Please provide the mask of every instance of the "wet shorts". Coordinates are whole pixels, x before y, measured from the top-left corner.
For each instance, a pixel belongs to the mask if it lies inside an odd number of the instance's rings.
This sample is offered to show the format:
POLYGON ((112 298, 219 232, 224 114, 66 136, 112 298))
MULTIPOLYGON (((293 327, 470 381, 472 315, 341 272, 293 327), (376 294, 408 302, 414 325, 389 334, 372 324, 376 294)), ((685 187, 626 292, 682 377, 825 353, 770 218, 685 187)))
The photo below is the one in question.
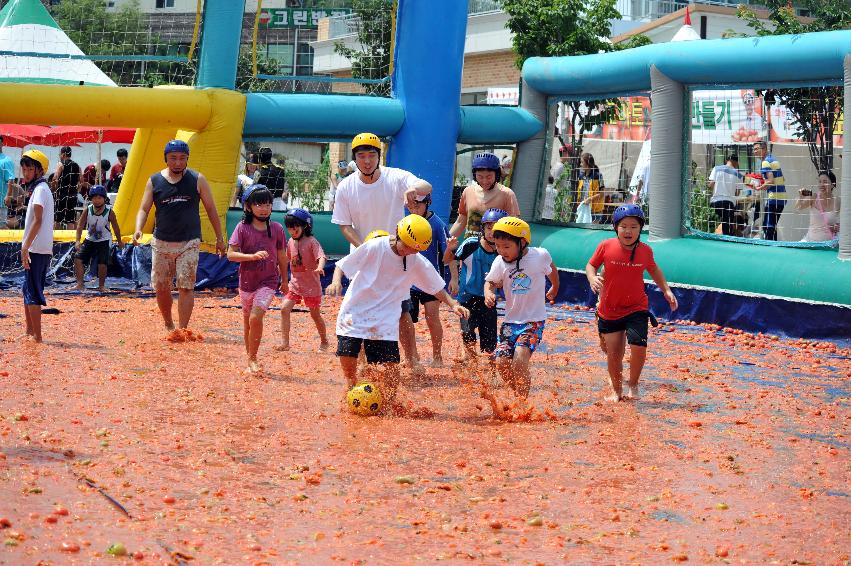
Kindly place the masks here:
POLYGON ((646 311, 639 311, 615 320, 608 320, 604 319, 598 315, 598 333, 605 334, 620 332, 626 332, 627 340, 628 344, 643 347, 647 347, 649 313, 646 311))
POLYGON ((398 341, 378 340, 374 340, 352 337, 338 335, 338 345, 336 353, 337 357, 352 357, 356 358, 359 354, 363 344, 366 359, 368 364, 400 363, 400 355, 398 341))
POLYGON ((37 305, 46 306, 46 301, 44 291, 48 269, 52 258, 50 254, 31 253, 29 254, 30 260, 30 268, 24 271, 24 280, 22 284, 23 297, 25 305, 37 305))
POLYGON ((494 352, 494 357, 501 357, 514 358, 515 348, 519 346, 528 348, 533 353, 542 339, 542 337, 545 321, 534 321, 536 322, 516 323, 503 323, 500 330, 497 348, 494 352))
POLYGON ((276 294, 276 290, 269 287, 261 287, 253 291, 249 291, 239 290, 240 299, 244 313, 249 315, 253 307, 262 309, 264 311, 268 310, 276 294))
POLYGON ((194 289, 199 259, 200 238, 182 242, 170 242, 151 238, 152 256, 151 285, 155 288, 170 287, 173 279, 176 279, 176 288, 181 289, 194 289))
POLYGON ((292 301, 296 305, 304 302, 305 306, 311 309, 320 307, 322 300, 322 296, 320 295, 312 297, 303 297, 300 295, 291 291, 290 291, 285 295, 285 299, 292 301))
POLYGON ((479 332, 480 348, 483 353, 493 353, 497 344, 497 308, 487 308, 484 302, 484 297, 474 296, 461 304, 470 310, 469 318, 461 318, 460 323, 462 334, 462 339, 465 344, 474 344, 476 340, 476 328, 479 332))
POLYGON ((93 257, 97 259, 97 265, 107 265, 109 261, 110 249, 110 242, 106 240, 102 241, 93 241, 86 239, 83 243, 80 250, 76 253, 76 259, 81 260, 84 266, 87 266, 93 257))
POLYGON ((438 300, 435 296, 416 289, 411 289, 410 310, 409 310, 413 322, 418 322, 418 318, 420 309, 420 304, 424 305, 438 300))

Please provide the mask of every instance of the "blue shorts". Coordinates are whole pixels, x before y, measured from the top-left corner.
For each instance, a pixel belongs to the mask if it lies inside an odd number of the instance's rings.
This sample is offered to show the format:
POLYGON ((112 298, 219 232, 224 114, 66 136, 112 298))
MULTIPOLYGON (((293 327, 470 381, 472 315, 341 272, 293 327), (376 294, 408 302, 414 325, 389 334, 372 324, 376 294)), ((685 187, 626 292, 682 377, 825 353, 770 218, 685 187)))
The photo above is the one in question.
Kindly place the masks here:
POLYGON ((46 306, 46 300, 44 294, 44 288, 46 284, 46 278, 52 256, 51 254, 40 254, 31 252, 29 255, 30 259, 30 268, 25 271, 22 288, 25 305, 37 305, 46 306))
POLYGON ((534 352, 542 337, 545 321, 534 321, 536 322, 516 323, 509 323, 505 322, 501 325, 497 347, 494 353, 494 357, 502 357, 513 358, 517 346, 525 347, 534 352))

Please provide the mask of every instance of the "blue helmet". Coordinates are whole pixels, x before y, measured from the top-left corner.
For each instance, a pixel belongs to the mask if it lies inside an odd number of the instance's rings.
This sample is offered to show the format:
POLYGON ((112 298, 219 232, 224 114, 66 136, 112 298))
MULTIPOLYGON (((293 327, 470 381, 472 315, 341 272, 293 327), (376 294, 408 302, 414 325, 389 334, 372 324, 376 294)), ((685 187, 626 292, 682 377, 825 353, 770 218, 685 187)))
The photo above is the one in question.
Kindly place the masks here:
POLYGON ((497 172, 501 172, 501 166, 499 158, 495 155, 491 153, 477 153, 472 160, 472 170, 474 174, 477 169, 493 170, 497 172))
POLYGON ((614 212, 612 216, 612 223, 615 228, 617 228, 618 223, 626 217, 635 217, 639 222, 641 227, 645 226, 646 219, 641 207, 635 204, 626 204, 618 207, 614 212))
POLYGON ((89 190, 88 195, 89 199, 95 196, 100 196, 104 198, 104 199, 108 199, 108 195, 106 190, 103 185, 93 185, 89 190))
POLYGON ((174 153, 174 152, 186 154, 188 156, 190 152, 188 144, 184 141, 175 139, 170 141, 165 145, 164 152, 164 157, 169 153, 174 153))
POLYGON ((293 208, 288 211, 287 212, 286 216, 295 218, 303 222, 312 229, 313 224, 313 220, 312 216, 306 209, 300 208, 293 208))
POLYGON ((492 223, 496 222, 502 218, 509 216, 506 210, 496 208, 490 208, 486 210, 481 219, 482 224, 488 223, 492 223))
POLYGON ((241 198, 241 204, 245 205, 252 193, 263 190, 267 191, 271 193, 266 185, 256 183, 251 185, 243 191, 241 198))

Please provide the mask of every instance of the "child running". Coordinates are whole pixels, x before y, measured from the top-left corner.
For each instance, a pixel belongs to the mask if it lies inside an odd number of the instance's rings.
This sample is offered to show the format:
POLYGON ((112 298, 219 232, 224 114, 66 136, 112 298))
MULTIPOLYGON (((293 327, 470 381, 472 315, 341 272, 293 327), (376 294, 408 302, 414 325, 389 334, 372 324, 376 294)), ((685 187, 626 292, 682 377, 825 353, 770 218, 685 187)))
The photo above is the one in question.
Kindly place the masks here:
POLYGON ((494 307, 496 303, 495 289, 502 287, 506 300, 505 317, 500 329, 498 345, 494 353, 497 361, 497 369, 502 379, 508 383, 518 397, 525 400, 528 396, 531 384, 529 361, 542 337, 546 316, 546 301, 554 301, 559 289, 558 272, 547 249, 531 246, 531 231, 527 222, 515 217, 507 216, 498 220, 493 227, 493 237, 499 257, 495 259, 486 278, 484 301, 487 307, 494 307), (545 278, 550 279, 551 289, 545 293, 545 278))
MULTIPOLYGON (((444 253, 447 249, 447 242, 448 230, 441 218, 428 209, 431 202, 431 194, 415 196, 414 203, 408 205, 410 212, 426 219, 432 228, 432 241, 429 248, 419 253, 425 256, 441 277, 445 279, 446 271, 446 263, 444 259, 444 253)), ((413 323, 418 322, 420 306, 422 303, 432 343, 432 358, 431 367, 438 368, 443 366, 442 352, 443 330, 440 319, 439 301, 433 295, 425 292, 415 286, 411 290, 411 306, 410 313, 413 323)), ((416 354, 416 342, 413 341, 413 353, 416 354)))
POLYGON ((678 303, 659 267, 655 263, 652 250, 648 245, 640 242, 640 233, 645 223, 644 213, 638 205, 630 204, 617 207, 612 218, 616 236, 600 243, 586 266, 586 274, 592 290, 600 295, 597 311, 601 350, 607 354, 608 371, 613 392, 605 400, 617 402, 625 398, 639 398, 638 383, 646 357, 648 329, 648 320, 652 318, 644 285, 643 274, 646 270, 663 293, 672 311, 677 309, 678 303), (630 371, 627 396, 623 395, 622 378, 625 343, 630 343, 630 371), (597 274, 600 266, 604 267, 605 277, 597 274))
POLYGON ((287 245, 287 256, 292 277, 288 284, 284 273, 281 289, 286 294, 281 307, 281 328, 282 344, 274 349, 285 352, 290 349, 289 341, 291 322, 291 314, 293 307, 303 301, 307 307, 319 333, 320 341, 319 350, 323 352, 329 349, 326 330, 326 325, 320 311, 322 296, 320 277, 324 272, 326 260, 324 252, 319 242, 312 234, 313 218, 307 210, 300 208, 293 208, 285 215, 285 224, 290 236, 287 245))
POLYGON ((412 214, 402 219, 397 225, 395 237, 376 237, 364 243, 338 262, 332 289, 338 289, 342 274, 350 278, 350 285, 340 307, 336 327, 338 341, 337 354, 349 389, 356 384, 358 355, 363 346, 368 364, 375 374, 387 407, 391 406, 399 382, 399 305, 407 296, 411 286, 415 285, 449 306, 458 316, 469 317, 469 311, 448 295, 444 288, 445 283, 427 259, 417 252, 428 249, 432 239, 431 225, 423 217, 412 214))
POLYGON ((110 245, 114 232, 119 248, 123 248, 124 244, 116 216, 111 207, 107 206, 108 198, 106 189, 101 185, 94 185, 89 192, 90 204, 83 211, 77 224, 75 246, 76 251, 75 262, 76 290, 84 290, 84 271, 93 257, 97 257, 98 291, 102 292, 106 291, 105 283, 110 252, 110 245), (84 225, 88 231, 82 246, 80 241, 84 225))
POLYGON ((462 364, 466 365, 475 361, 478 357, 475 350, 477 329, 481 353, 492 354, 497 346, 497 312, 495 306, 489 307, 485 305, 485 278, 498 254, 493 239, 493 226, 499 219, 509 216, 507 212, 498 208, 490 208, 481 216, 482 236, 468 238, 459 246, 456 238, 450 238, 444 260, 449 265, 451 276, 449 288, 451 294, 457 294, 458 301, 470 311, 470 317, 460 321, 464 353, 462 364), (459 261, 461 265, 459 278, 459 261))
POLYGON ((265 185, 255 184, 247 188, 242 195, 244 214, 242 221, 233 232, 229 241, 228 260, 239 263, 239 293, 243 310, 245 346, 249 362, 248 373, 256 373, 263 370, 256 359, 263 332, 263 320, 279 286, 282 292, 287 291, 287 281, 285 239, 283 227, 279 223, 270 221, 273 197, 271 192, 265 185))

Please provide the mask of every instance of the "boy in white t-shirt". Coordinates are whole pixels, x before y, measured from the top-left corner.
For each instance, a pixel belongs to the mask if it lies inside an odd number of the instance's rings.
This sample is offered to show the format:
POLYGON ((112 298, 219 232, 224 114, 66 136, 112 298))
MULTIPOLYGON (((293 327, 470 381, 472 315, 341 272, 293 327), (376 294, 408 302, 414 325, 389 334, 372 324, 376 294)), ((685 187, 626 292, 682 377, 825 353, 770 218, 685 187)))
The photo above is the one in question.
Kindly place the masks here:
POLYGON ((337 354, 349 388, 356 384, 358 355, 363 345, 368 366, 374 370, 383 365, 376 378, 381 384, 382 395, 388 404, 394 399, 399 379, 399 305, 409 294, 410 286, 415 285, 451 307, 456 314, 463 317, 469 316, 469 312, 444 291, 445 283, 429 261, 417 252, 429 248, 432 236, 431 225, 422 216, 410 215, 398 222, 395 238, 375 238, 363 244, 338 262, 339 271, 335 271, 335 280, 345 274, 351 281, 339 311, 336 326, 338 341, 337 354))
POLYGON ((44 290, 48 268, 52 257, 53 241, 54 200, 44 174, 49 169, 49 161, 45 154, 38 150, 30 150, 23 153, 20 161, 21 169, 26 191, 31 193, 25 219, 25 227, 21 247, 21 255, 25 276, 22 286, 24 303, 26 336, 36 342, 42 342, 41 321, 42 307, 46 305, 44 290))
POLYGON ((530 386, 529 361, 542 337, 546 316, 546 301, 554 301, 559 289, 558 272, 547 249, 531 246, 531 231, 529 225, 519 218, 507 216, 500 219, 493 225, 493 238, 498 255, 486 277, 485 294, 485 303, 489 308, 496 304, 495 288, 502 288, 506 298, 505 316, 499 332, 498 345, 494 353, 497 361, 497 370, 518 396, 524 399, 528 397, 530 386), (545 293, 545 278, 551 281, 551 289, 545 293))

